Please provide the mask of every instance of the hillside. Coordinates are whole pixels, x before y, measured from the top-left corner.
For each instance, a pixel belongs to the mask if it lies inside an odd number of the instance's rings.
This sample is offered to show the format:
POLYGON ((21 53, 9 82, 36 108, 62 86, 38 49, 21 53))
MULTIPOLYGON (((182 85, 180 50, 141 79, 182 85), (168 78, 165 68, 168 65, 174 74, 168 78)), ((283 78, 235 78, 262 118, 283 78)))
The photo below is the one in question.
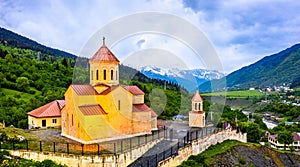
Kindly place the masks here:
POLYGON ((0 43, 11 46, 26 49, 28 49, 46 54, 55 56, 72 58, 76 58, 76 56, 72 54, 56 49, 45 46, 34 41, 26 37, 20 35, 4 28, 1 28, 0 26, 0 43))
MULTIPOLYGON (((288 83, 292 84, 294 82, 299 82, 300 74, 299 68, 300 66, 300 44, 297 44, 280 52, 263 58, 255 63, 245 67, 233 72, 226 76, 227 87, 230 89, 256 87, 263 87, 276 85, 280 85, 284 83, 288 83)), ((210 82, 206 82, 199 87, 203 90, 209 90, 210 86, 210 82)), ((219 81, 214 79, 213 83, 214 81, 218 86, 219 81)))
POLYGON ((279 166, 300 166, 300 156, 298 155, 287 152, 286 153, 278 152, 265 146, 258 145, 249 143, 241 143, 236 141, 232 141, 228 140, 218 144, 211 146, 201 154, 195 156, 191 156, 188 160, 182 163, 181 167, 192 166, 239 166, 246 167, 252 166, 261 167, 270 166, 274 167, 279 166))

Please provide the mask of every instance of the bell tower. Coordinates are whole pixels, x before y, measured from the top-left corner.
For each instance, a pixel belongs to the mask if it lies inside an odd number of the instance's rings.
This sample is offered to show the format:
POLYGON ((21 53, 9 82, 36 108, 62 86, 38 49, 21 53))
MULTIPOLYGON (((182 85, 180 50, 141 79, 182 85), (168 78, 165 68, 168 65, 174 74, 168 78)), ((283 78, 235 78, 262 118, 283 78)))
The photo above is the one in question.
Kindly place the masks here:
POLYGON ((93 56, 93 57, 89 59, 90 69, 90 84, 94 86, 94 85, 101 84, 105 84, 111 86, 120 84, 119 83, 119 64, 120 62, 114 55, 107 47, 105 44, 105 37, 103 37, 103 44, 93 56))
POLYGON ((202 98, 199 93, 197 89, 192 99, 192 111, 203 111, 203 102, 202 98))

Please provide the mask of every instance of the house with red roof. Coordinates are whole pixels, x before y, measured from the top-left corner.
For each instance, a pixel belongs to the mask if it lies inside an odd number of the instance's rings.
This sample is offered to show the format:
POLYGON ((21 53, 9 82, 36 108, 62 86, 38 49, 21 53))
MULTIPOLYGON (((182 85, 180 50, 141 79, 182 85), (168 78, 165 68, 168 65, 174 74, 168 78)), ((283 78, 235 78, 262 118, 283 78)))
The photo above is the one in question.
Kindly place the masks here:
POLYGON ((29 129, 36 128, 43 128, 56 127, 60 127, 61 125, 61 110, 64 108, 65 104, 65 100, 55 100, 40 107, 32 111, 27 113, 28 115, 28 127, 29 129))
POLYGON ((144 92, 135 85, 123 85, 119 84, 119 65, 120 61, 117 58, 108 48, 103 39, 103 44, 93 56, 89 59, 90 71, 90 83, 85 85, 71 84, 65 94, 65 106, 61 111, 61 122, 62 136, 75 140, 84 144, 87 144, 125 138, 147 134, 151 134, 153 130, 157 130, 157 114, 149 107, 144 102, 144 92))
POLYGON ((189 113, 189 126, 192 127, 205 127, 205 111, 203 109, 203 100, 198 91, 197 89, 196 91, 191 101, 192 101, 192 109, 189 113))

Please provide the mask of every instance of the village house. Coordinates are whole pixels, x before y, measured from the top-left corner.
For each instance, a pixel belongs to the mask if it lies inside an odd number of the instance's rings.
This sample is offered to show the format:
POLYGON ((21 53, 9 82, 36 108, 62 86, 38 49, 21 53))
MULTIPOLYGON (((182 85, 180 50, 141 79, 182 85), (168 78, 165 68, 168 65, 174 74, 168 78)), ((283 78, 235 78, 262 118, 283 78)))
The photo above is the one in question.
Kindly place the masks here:
POLYGON ((29 129, 38 128, 61 127, 61 110, 64 108, 65 104, 65 100, 55 100, 40 107, 32 111, 27 113, 28 115, 28 127, 29 129))
MULTIPOLYGON (((284 144, 279 143, 277 137, 278 139, 278 135, 276 134, 274 135, 269 135, 268 138, 268 142, 269 142, 271 147, 273 148, 280 149, 284 149, 284 144)), ((293 133, 293 138, 294 140, 292 144, 290 145, 286 145, 286 150, 289 150, 290 148, 290 146, 292 146, 296 149, 295 150, 299 151, 300 149, 300 133, 294 132, 293 133)))
POLYGON ((205 111, 203 109, 203 100, 198 91, 197 89, 192 99, 192 109, 189 113, 189 126, 192 127, 205 127, 205 111))

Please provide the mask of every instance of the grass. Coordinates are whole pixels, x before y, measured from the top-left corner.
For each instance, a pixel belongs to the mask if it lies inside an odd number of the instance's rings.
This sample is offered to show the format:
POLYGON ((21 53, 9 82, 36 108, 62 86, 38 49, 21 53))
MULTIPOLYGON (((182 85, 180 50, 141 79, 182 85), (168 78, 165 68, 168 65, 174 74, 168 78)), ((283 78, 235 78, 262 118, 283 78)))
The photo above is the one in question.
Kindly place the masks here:
POLYGON ((19 135, 25 137, 26 139, 35 140, 37 139, 36 136, 30 133, 26 132, 22 129, 17 128, 13 127, 5 127, 7 128, 2 128, 0 129, 0 133, 1 133, 5 132, 8 138, 9 137, 14 137, 19 135))
POLYGON ((214 161, 213 160, 211 157, 224 153, 234 147, 240 145, 241 145, 245 144, 238 141, 234 140, 227 140, 221 143, 219 143, 215 145, 210 146, 209 148, 199 155, 203 155, 201 156, 206 157, 205 162, 207 164, 209 164, 214 161))
POLYGON ((23 92, 22 92, 15 90, 4 88, 0 88, 0 94, 2 91, 5 95, 10 96, 14 96, 18 98, 16 99, 21 99, 27 102, 29 102, 30 97, 31 98, 34 98, 34 95, 32 94, 27 93, 23 92))
POLYGON ((210 164, 214 161, 213 156, 221 154, 226 152, 236 146, 241 145, 247 145, 247 143, 242 143, 238 141, 234 140, 226 140, 225 142, 219 143, 215 145, 212 145, 207 149, 203 152, 201 154, 189 157, 189 159, 188 160, 183 162, 180 166, 182 167, 191 166, 197 166, 201 167, 202 166, 206 166, 210 164))
POLYGON ((257 90, 237 90, 239 91, 235 91, 219 92, 215 92, 200 94, 203 96, 225 96, 229 98, 240 98, 257 97, 261 97, 265 95, 257 90))

